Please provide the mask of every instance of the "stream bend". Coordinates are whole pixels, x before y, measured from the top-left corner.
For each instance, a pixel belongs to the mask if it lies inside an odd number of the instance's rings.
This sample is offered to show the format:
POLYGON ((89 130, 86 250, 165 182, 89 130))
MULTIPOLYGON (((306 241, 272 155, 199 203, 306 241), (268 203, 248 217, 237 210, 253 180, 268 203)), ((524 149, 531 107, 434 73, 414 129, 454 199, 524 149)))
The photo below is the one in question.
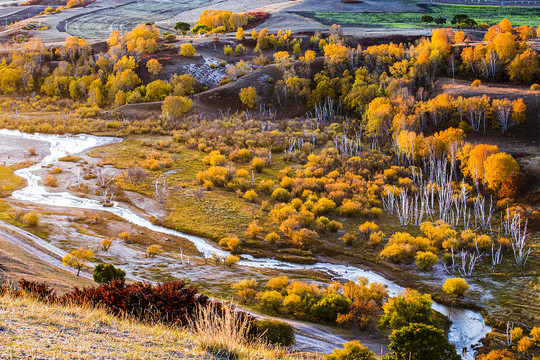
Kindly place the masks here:
MULTIPOLYGON (((28 134, 15 130, 1 129, 0 135, 44 141, 50 143, 49 154, 40 162, 30 167, 18 170, 14 173, 27 180, 28 185, 24 188, 13 192, 12 198, 38 204, 44 205, 96 210, 110 212, 133 224, 161 233, 186 238, 202 253, 208 256, 214 253, 220 256, 228 256, 229 252, 219 249, 203 238, 155 225, 129 209, 121 207, 117 202, 111 207, 103 207, 101 203, 96 200, 80 198, 67 192, 51 193, 44 187, 39 184, 40 178, 33 172, 43 167, 57 162, 59 158, 69 154, 77 154, 85 152, 93 148, 121 141, 119 138, 84 135, 69 136, 65 135, 28 134)), ((449 317, 452 322, 448 336, 450 342, 456 346, 457 352, 462 354, 464 360, 475 360, 475 352, 472 348, 477 345, 491 330, 479 312, 467 309, 453 308, 434 302, 433 309, 449 317)), ((353 266, 319 262, 312 265, 304 265, 289 263, 268 258, 255 258, 249 255, 243 255, 243 259, 238 262, 238 266, 284 270, 312 270, 325 272, 334 277, 356 281, 358 277, 365 277, 371 282, 378 282, 386 285, 390 296, 395 296, 406 289, 392 281, 370 270, 364 270, 353 266)))

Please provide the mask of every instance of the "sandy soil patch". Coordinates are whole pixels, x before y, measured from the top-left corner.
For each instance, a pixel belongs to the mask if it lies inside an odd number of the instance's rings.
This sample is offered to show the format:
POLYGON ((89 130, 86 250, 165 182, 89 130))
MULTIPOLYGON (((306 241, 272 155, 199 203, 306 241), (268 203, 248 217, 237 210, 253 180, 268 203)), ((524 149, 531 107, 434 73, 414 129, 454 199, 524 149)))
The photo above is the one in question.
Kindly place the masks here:
POLYGON ((34 161, 38 162, 40 161, 49 154, 49 146, 47 142, 35 140, 17 138, 9 136, 4 136, 0 135, 0 164, 9 166, 12 165, 27 161, 34 161), (36 156, 30 156, 28 149, 31 147, 36 150, 36 156))

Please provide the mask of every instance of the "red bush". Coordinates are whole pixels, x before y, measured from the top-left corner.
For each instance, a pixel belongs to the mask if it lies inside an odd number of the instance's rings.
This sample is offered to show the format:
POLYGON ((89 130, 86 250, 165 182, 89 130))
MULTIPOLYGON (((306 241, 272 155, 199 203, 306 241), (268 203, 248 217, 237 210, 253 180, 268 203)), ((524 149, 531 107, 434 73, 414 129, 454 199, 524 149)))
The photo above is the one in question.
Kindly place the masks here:
POLYGON ((165 322, 173 322, 183 326, 193 317, 198 306, 207 306, 211 302, 207 296, 198 294, 196 287, 188 286, 182 281, 174 281, 162 283, 157 285, 141 282, 128 284, 117 280, 97 287, 77 288, 60 299, 61 303, 96 306, 103 306, 114 315, 129 314, 141 320, 157 320, 165 322))
POLYGON ((248 19, 248 24, 245 28, 250 28, 255 27, 259 25, 269 18, 271 14, 267 12, 259 11, 255 11, 253 12, 249 12, 247 13, 248 19))

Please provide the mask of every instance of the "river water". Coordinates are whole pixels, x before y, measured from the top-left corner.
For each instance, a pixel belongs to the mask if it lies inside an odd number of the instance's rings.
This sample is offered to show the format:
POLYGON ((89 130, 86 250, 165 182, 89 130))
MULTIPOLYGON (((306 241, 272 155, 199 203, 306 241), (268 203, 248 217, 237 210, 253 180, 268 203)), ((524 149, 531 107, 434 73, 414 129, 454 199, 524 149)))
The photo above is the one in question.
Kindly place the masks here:
MULTIPOLYGON (((44 141, 50 144, 50 154, 39 163, 28 168, 17 170, 16 175, 25 178, 28 183, 27 187, 13 193, 12 198, 43 205, 56 206, 104 211, 112 213, 131 223, 160 233, 183 237, 192 242, 199 251, 207 256, 214 253, 223 257, 230 254, 218 248, 203 238, 186 234, 152 224, 149 220, 145 219, 129 209, 121 207, 117 202, 113 207, 103 207, 101 203, 96 200, 80 198, 68 192, 51 193, 44 187, 39 184, 40 177, 33 173, 42 167, 57 162, 59 158, 69 154, 76 154, 84 152, 96 147, 121 141, 121 139, 109 137, 100 137, 87 135, 67 136, 39 134, 27 134, 14 130, 5 130, 0 130, 0 135, 44 141)), ((283 270, 311 270, 325 272, 337 278, 344 278, 355 282, 358 277, 365 277, 371 282, 378 282, 386 285, 390 295, 394 296, 404 291, 404 288, 372 271, 362 269, 352 266, 320 262, 312 265, 304 265, 289 263, 267 258, 254 258, 245 254, 237 266, 283 270)), ((485 322, 481 314, 473 310, 453 308, 434 302, 433 309, 449 317, 452 322, 448 336, 451 343, 455 345, 459 354, 467 349, 462 359, 469 360, 475 359, 475 352, 471 349, 492 330, 485 322)))

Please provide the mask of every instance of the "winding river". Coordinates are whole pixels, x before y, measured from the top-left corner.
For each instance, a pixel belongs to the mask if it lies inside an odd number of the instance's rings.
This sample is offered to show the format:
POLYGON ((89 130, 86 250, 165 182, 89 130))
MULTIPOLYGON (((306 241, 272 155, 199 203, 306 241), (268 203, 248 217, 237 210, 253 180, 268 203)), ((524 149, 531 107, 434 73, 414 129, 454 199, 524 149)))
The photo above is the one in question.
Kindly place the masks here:
MULTIPOLYGON (((0 130, 0 135, 44 141, 50 144, 50 154, 39 163, 27 168, 17 170, 16 175, 26 179, 28 183, 26 187, 13 193, 12 198, 38 204, 44 205, 107 211, 116 215, 131 223, 160 233, 183 237, 192 242, 199 251, 207 256, 213 253, 226 257, 229 253, 218 248, 204 239, 155 225, 129 209, 121 207, 117 202, 113 207, 103 207, 101 203, 96 200, 80 198, 67 192, 51 193, 44 187, 39 184, 40 177, 33 173, 42 167, 57 162, 59 158, 69 154, 78 154, 89 150, 95 147, 113 143, 122 140, 117 138, 92 136, 88 135, 67 136, 36 134, 27 134, 14 130, 5 130, 0 130)), ((466 360, 475 360, 475 352, 472 348, 491 330, 479 312, 465 309, 453 308, 434 302, 433 307, 436 311, 448 316, 452 323, 448 336, 451 343, 455 345, 458 353, 465 351, 462 357, 466 360)), ((284 262, 273 259, 254 258, 245 254, 238 264, 240 266, 281 270, 308 270, 323 271, 337 278, 343 278, 354 281, 360 276, 365 277, 372 282, 378 282, 386 285, 391 297, 399 294, 404 288, 374 272, 347 265, 340 265, 320 262, 312 265, 301 265, 284 262)))

